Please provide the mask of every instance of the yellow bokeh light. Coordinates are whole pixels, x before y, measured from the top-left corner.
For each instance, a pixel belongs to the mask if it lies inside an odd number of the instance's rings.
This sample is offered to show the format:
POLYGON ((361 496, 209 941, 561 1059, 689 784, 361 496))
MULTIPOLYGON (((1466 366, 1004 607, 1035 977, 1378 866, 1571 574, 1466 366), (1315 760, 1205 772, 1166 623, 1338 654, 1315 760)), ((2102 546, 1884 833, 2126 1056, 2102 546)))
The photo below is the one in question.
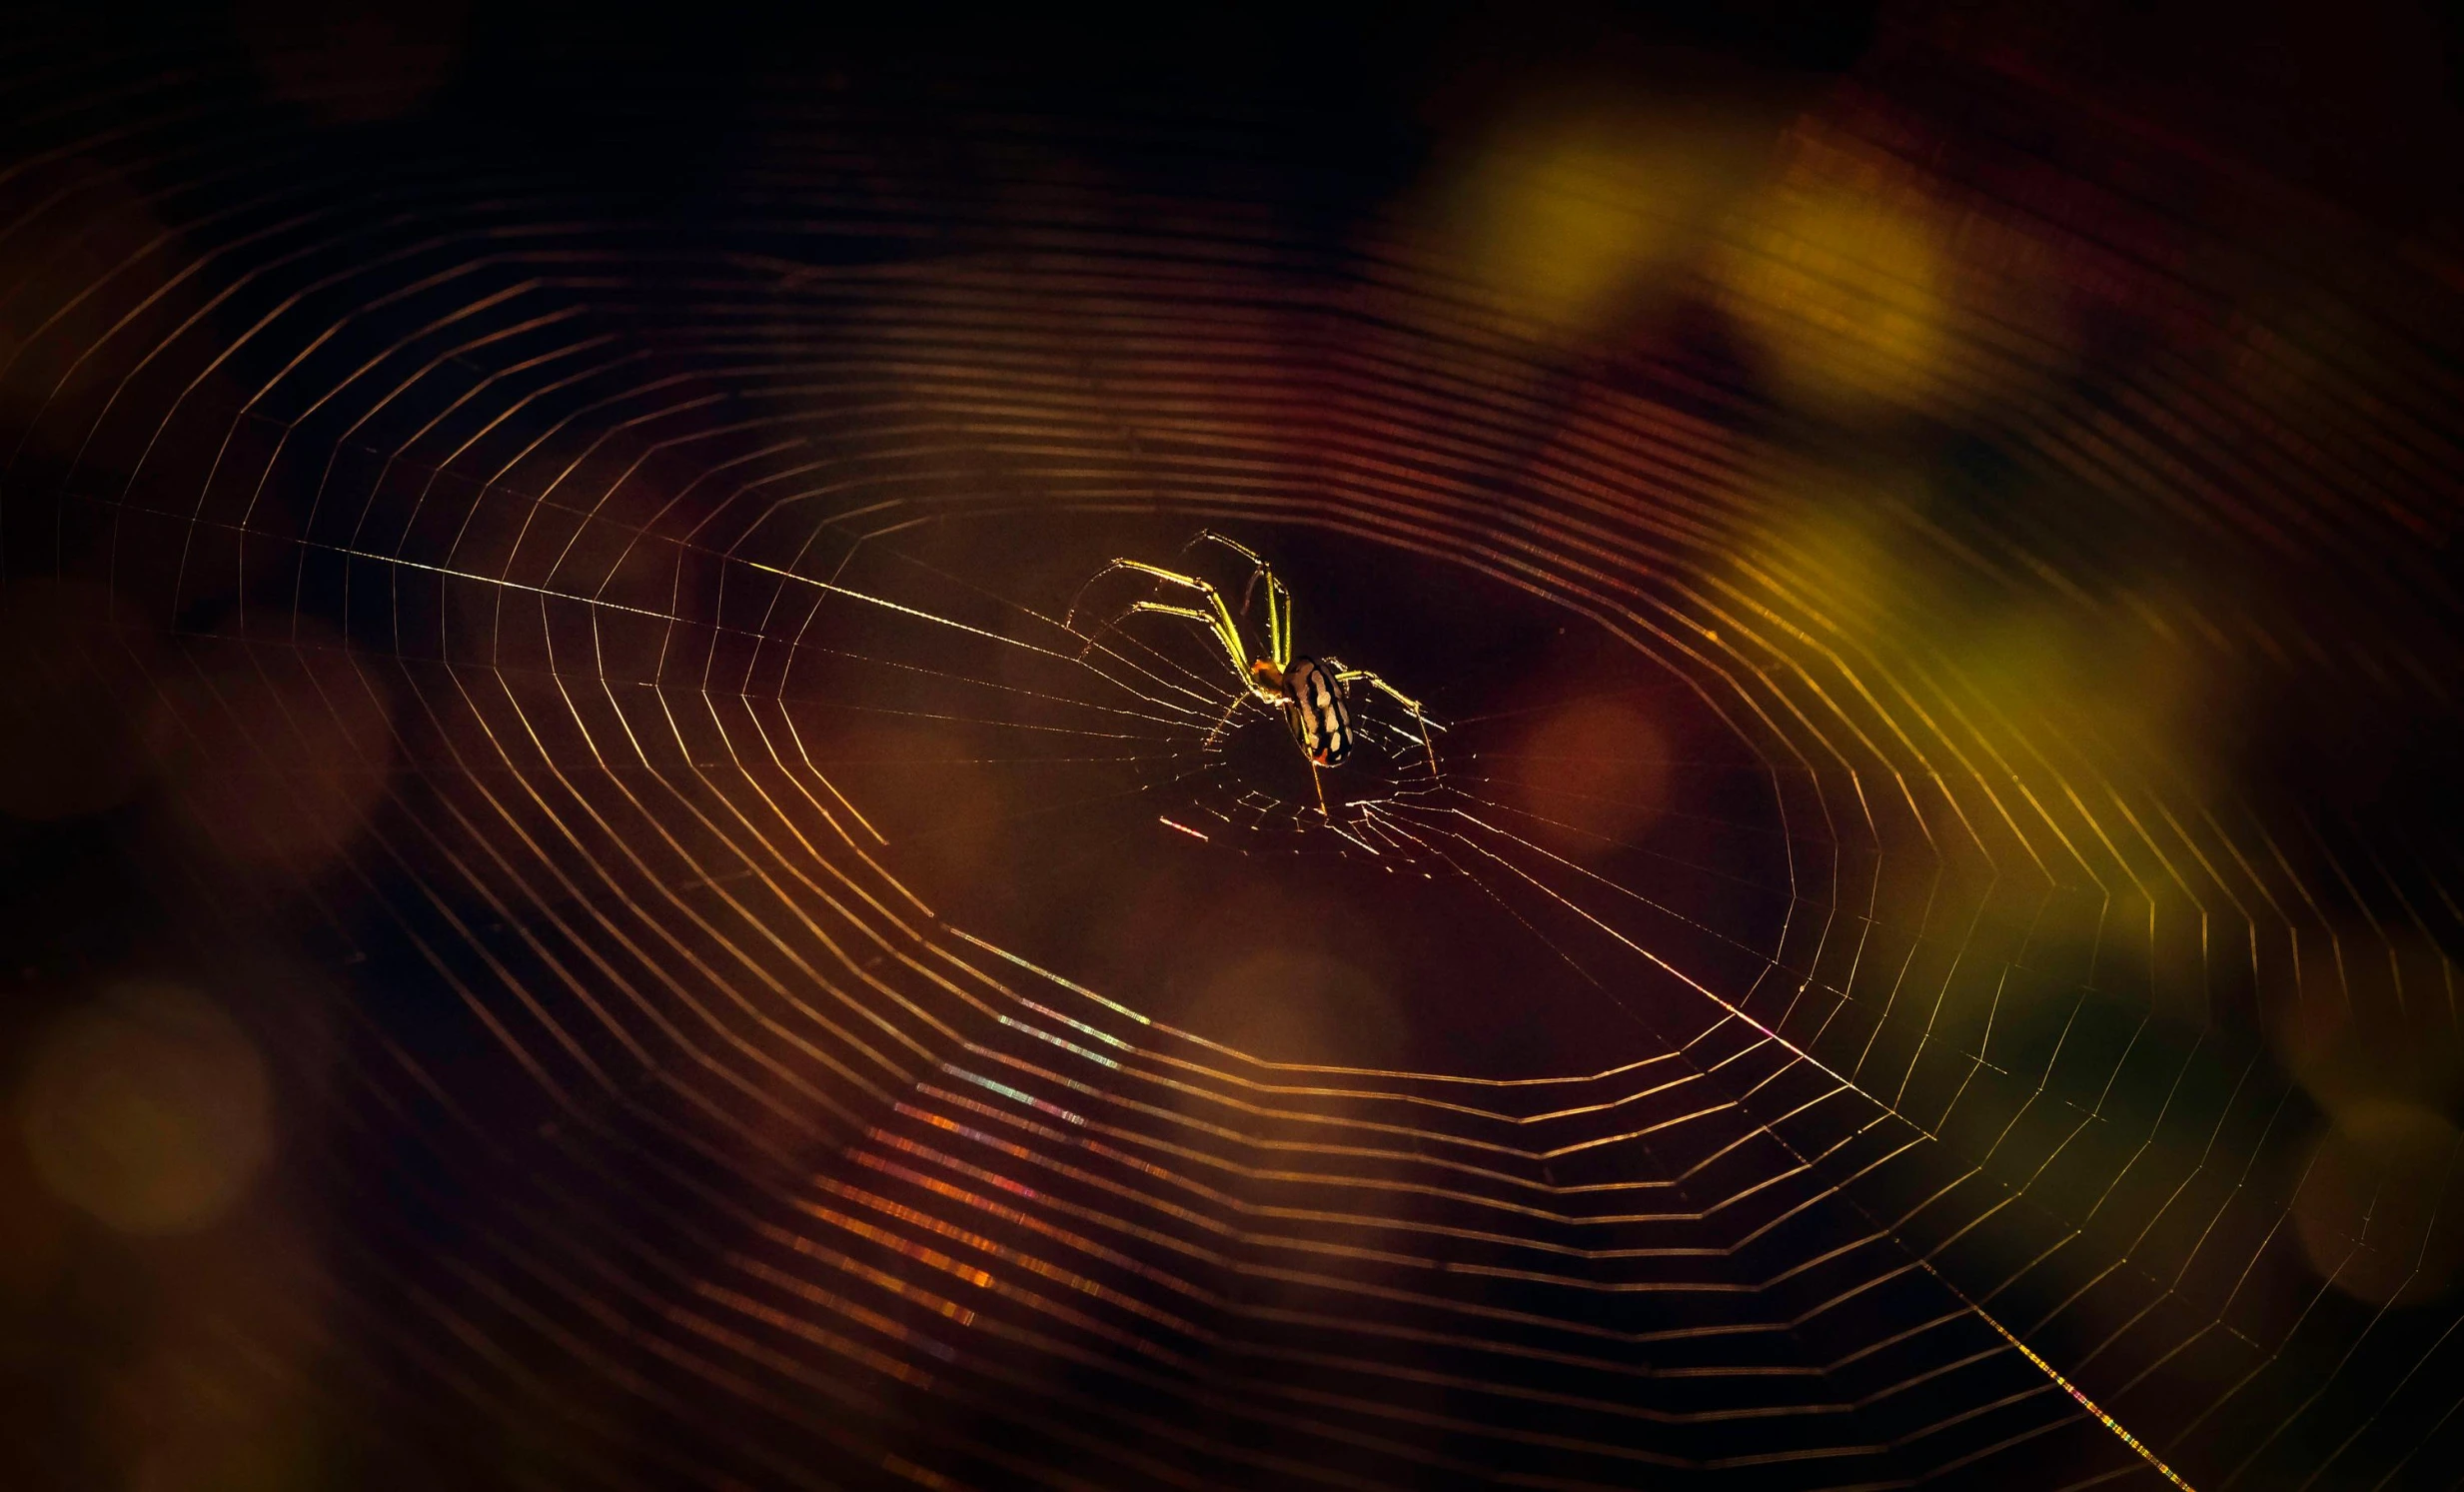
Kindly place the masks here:
POLYGON ((1439 246, 1450 264, 1512 312, 1571 340, 1592 340, 1610 332, 1697 252, 1710 222, 1749 176, 1750 133, 1720 112, 1563 107, 1512 111, 1450 175, 1439 193, 1439 246))
POLYGON ((188 1232, 211 1224, 239 1201, 272 1149, 270 1098, 264 1067, 252 1042, 224 1012, 193 992, 173 985, 126 985, 61 1020, 40 1044, 16 1104, 27 1150, 39 1177, 53 1192, 119 1230, 140 1235, 188 1232))
POLYGON ((1722 305, 1754 336, 1782 393, 1829 412, 1850 414, 1917 401, 1941 372, 1950 319, 1943 252, 1928 201, 1916 187, 1861 162, 1826 159, 1776 180, 1738 216, 1712 266, 1722 305))

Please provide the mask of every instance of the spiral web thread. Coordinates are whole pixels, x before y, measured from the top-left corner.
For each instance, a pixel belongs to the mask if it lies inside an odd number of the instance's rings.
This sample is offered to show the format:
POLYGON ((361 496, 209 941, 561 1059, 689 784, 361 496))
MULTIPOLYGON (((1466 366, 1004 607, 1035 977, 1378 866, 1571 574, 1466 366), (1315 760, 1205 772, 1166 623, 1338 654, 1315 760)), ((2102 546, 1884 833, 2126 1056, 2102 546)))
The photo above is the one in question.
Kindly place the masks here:
MULTIPOLYGON (((211 629, 302 710, 381 714, 381 748, 322 770, 386 774, 388 803, 315 882, 198 881, 197 896, 239 908, 293 896, 324 913, 342 969, 410 971, 430 1049, 352 998, 342 1126, 401 1162, 392 1179, 334 1167, 370 1227, 338 1252, 333 1312, 366 1347, 340 1375, 349 1391, 432 1406, 438 1395, 579 1481, 1126 1485, 1625 1485, 1662 1472, 1844 1488, 1949 1476, 2081 1486, 2138 1475, 2209 1485, 2428 1485, 2454 1465, 2454 1309, 2355 1311, 2321 1278, 2289 1320, 2243 1313, 2243 1287, 2289 1247, 2287 1201, 2251 1179, 2289 1100, 2233 1001, 2291 979, 2326 941, 2346 999, 2390 998, 2426 1029, 2455 1023, 2452 892, 2280 842, 2257 818, 2124 768, 2112 742, 2003 714, 1940 650, 1868 655, 1834 625, 1822 559, 1770 545, 1763 452, 1683 370, 1565 409, 1510 325, 1386 260, 1295 290, 1271 225, 1208 202, 1205 234, 1140 235, 1033 197, 993 250, 943 256, 821 145, 753 184, 712 251, 575 219, 526 186, 416 168, 345 186, 313 158, 270 160, 245 117, 201 131, 178 96, 108 147, 162 238, 86 232, 100 143, 76 138, 9 174, 8 236, 47 246, 19 359, 73 337, 15 459, 0 568, 95 576, 173 631, 211 629), (912 560, 901 536, 1025 509, 1059 518, 1132 511, 1286 537, 1333 532, 1454 563, 1593 619, 1673 669, 1751 748, 1785 827, 1782 933, 1762 947, 1535 843, 1483 773, 1512 748, 1426 684, 1447 771, 1368 808, 1358 849, 1470 879, 1625 1008, 1632 1055, 1595 1072, 1514 1080, 1264 1063, 1022 959, 906 891, 861 810, 799 737, 798 671, 827 658, 835 708, 960 725, 1039 772, 1117 792, 1219 769, 1198 744, 1232 688, 1143 631, 1082 656, 1041 599, 912 560), (798 262, 796 224, 828 216, 882 236, 882 262, 798 262), (2018 1067, 1995 1024, 2022 984, 2061 1037, 2018 1067), (2124 1074, 2165 1094, 2153 1113, 2102 1108, 2124 1074), (1511 457, 1523 486, 1502 527, 1489 483, 1511 457)), ((2338 528, 2327 484, 2186 366, 2149 427, 2049 407, 1989 411, 2030 463, 2191 509, 2200 525, 2338 528), (2182 477, 2203 463, 2273 474, 2225 492, 2182 477)), ((2327 440, 2446 456, 2451 386, 2369 328, 2327 440)), ((160 667, 178 721, 212 716, 217 678, 179 660, 160 667)), ((1956 346, 1945 382, 2029 355, 2017 341, 1956 346)), ((2223 649, 2269 647, 2267 618, 2213 619, 2223 649)), ((2401 470, 2373 491, 2396 509, 2431 499, 2401 470)))

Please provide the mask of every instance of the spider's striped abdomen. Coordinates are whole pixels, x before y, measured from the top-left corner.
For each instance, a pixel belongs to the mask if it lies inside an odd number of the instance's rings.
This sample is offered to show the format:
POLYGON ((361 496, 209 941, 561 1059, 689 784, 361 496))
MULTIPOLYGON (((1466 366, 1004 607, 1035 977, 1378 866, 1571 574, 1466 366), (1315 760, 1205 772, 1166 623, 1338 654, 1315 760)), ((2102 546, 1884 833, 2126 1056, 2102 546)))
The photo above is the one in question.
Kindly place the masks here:
POLYGON ((1351 750, 1355 732, 1334 671, 1315 659, 1299 658, 1283 674, 1283 690, 1287 703, 1287 722, 1303 751, 1319 765, 1338 765, 1351 750))

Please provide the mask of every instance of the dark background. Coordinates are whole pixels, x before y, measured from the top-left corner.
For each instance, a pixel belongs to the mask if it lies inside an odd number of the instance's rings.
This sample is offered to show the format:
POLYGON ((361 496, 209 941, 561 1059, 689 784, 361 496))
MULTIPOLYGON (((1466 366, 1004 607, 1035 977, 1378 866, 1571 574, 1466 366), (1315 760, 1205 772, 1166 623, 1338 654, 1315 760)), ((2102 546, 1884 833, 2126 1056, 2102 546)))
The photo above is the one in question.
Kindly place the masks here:
MULTIPOLYGON (((203 245, 293 172, 374 250, 418 236, 358 194, 367 183, 421 182, 472 215, 591 226, 614 256, 656 264, 784 260, 824 273, 957 263, 1054 228, 1006 195, 1020 180, 1079 184, 1084 202, 1191 202, 1195 235, 1244 221, 1294 284, 1352 284, 1373 240, 1521 99, 1626 100, 1722 120, 1756 181, 1802 119, 1834 110, 1911 120, 1909 153, 2029 219, 2076 227, 2082 179, 2130 204, 2102 233, 2139 267, 2195 287, 2160 305, 2117 291, 2090 311, 2060 398, 2099 407, 2327 286, 2366 331, 2319 312, 2321 359, 2383 395, 2396 348, 2425 375, 2389 396, 2419 428, 2453 430, 2464 248, 2464 23, 2455 11, 2375 1, 2356 5, 1172 6, 1101 16, 1009 7, 63 7, 24 15, 1 46, 0 153, 33 164, 92 149, 203 245), (819 138, 834 152, 830 212, 773 211, 819 138)), ((274 894, 178 836, 179 793, 156 783, 90 811, 0 816, 0 1052, 15 1085, 54 1023, 133 975, 212 987, 265 1053, 288 1141, 240 1220, 194 1236, 130 1238, 48 1195, 14 1140, 0 1169, 7 1270, 0 1478, 29 1486, 327 1487, 872 1484, 883 1443, 922 1463, 946 1419, 908 1403, 847 1441, 809 1440, 706 1380, 637 1408, 572 1368, 623 1334, 576 1343, 500 1310, 521 1272, 454 1271, 504 1237, 638 1236, 697 1258, 708 1242, 598 1152, 568 1151, 424 950, 491 913, 475 892, 419 902, 440 867, 412 859, 274 894), (272 1362, 288 1387, 281 1434, 179 1408, 272 1362), (512 1429, 436 1343, 476 1339, 528 1398, 512 1429), (540 1173, 590 1199, 568 1213, 532 1192, 540 1173)), ((1920 469, 1938 480, 1913 529, 1991 558, 1913 607, 1928 632, 1955 639, 2000 617, 2006 577, 2058 572, 2105 600, 2149 578, 2182 581, 2214 616, 2256 615, 2312 647, 2278 659, 2237 633, 2193 672, 2232 694, 2204 785, 2250 811, 2315 902, 2287 913, 2352 929, 2412 909, 2423 932, 2396 951, 2357 942, 2350 965, 2455 973, 2458 490, 2443 448, 2388 450, 2427 498, 2405 515, 2338 508, 2359 484, 2322 455, 2284 543, 2219 541, 2147 491, 2044 483, 1994 422, 1929 411, 1869 419, 1805 404, 1713 298, 1679 295, 1533 358, 1569 409, 1587 387, 1649 391, 1814 470, 1920 469)), ((1171 843, 994 905, 983 887, 1025 882, 1048 851, 1035 839, 919 878, 1104 989, 1135 979, 1161 935, 1099 927, 1080 910, 1130 881, 1168 887, 1146 914, 1183 940, 1141 1007, 1268 1055, 1437 1072, 1568 1073, 1656 1048, 1573 989, 1488 998, 1523 956, 1504 943, 1455 960, 1428 929, 1467 918, 1453 902, 1396 911, 1379 979, 1463 978, 1419 1019, 1372 1000, 1330 1024, 1210 1029, 1202 978, 1259 925, 1339 943, 1376 905, 1348 867, 1248 866, 1231 894, 1171 843)), ((1274 530, 1294 592, 1345 648, 1459 717, 1612 685, 1691 711, 1666 678, 1592 643, 1560 644, 1549 604, 1465 584, 1435 609, 1446 565, 1375 562, 1376 544, 1293 526, 1274 530)), ((2453 1037, 2360 1020, 2310 1041, 2277 992, 2216 976, 2216 1024, 2139 1034, 2140 989, 2090 968, 2087 1020, 2003 1034, 2049 1069, 2073 1030, 2107 1078, 2148 1049, 2216 1049, 2263 1064, 2312 1118, 2349 1086, 2414 1094, 2454 1118, 2453 1037)), ((55 408, 15 380, 1 406, 0 575, 73 572, 53 514, 144 475, 125 451, 63 447, 55 408)), ((2403 1363, 2300 1342, 2282 1352, 2286 1405, 2316 1385, 2401 1485, 2445 1485, 2458 1464, 2456 1427, 2404 1391, 2403 1363)), ((89 749, 82 711, 118 709, 109 668, 22 624, 6 767, 32 778, 89 749)), ((223 636, 253 607, 313 618, 361 640, 338 583, 175 596, 140 535, 117 582, 172 637, 223 636)), ((586 313, 656 360, 685 358, 703 292, 653 275, 586 313)), ((21 367, 57 372, 80 328, 34 337, 78 283, 74 254, 14 277, 7 327, 21 367)), ((1052 526, 1007 550, 1018 588, 1046 606, 1125 530, 1052 526)), ((1771 884, 1768 853, 1680 824, 1620 873, 1695 886, 1688 864, 1771 884)), ((855 1132, 822 1126, 713 1185, 755 1207, 855 1132)), ((359 320, 322 354, 342 369, 404 336, 412 310, 359 320)), ((220 283, 231 327, 275 307, 286 282, 220 283)), ((2239 1464, 2213 1424, 2181 1463, 2206 1487, 2239 1464)), ((2259 1465, 2244 1485, 2298 1485, 2322 1433, 2259 1465)), ((1741 897, 1728 927, 1758 946, 1779 935, 1768 903, 1741 897)), ((2230 1158, 2277 1167, 2289 1140, 2231 1129, 2230 1158)), ((2259 1277, 2267 1301, 2309 1299, 2298 1262, 2259 1277)), ((2110 656, 2081 644, 2088 666, 2061 701, 2103 694, 2110 656)), ((282 358, 246 351, 229 369, 236 387, 272 378, 282 358)), ((204 463, 174 450, 151 480, 199 487, 204 463)), ((417 817, 453 795, 407 787, 380 812, 417 817)), ((1741 792, 1724 821, 1767 825, 1771 803, 1741 792)), ((2399 1320, 2431 1337, 2453 1293, 2399 1320)), ((1689 715, 1707 758, 1737 752, 1689 715)))

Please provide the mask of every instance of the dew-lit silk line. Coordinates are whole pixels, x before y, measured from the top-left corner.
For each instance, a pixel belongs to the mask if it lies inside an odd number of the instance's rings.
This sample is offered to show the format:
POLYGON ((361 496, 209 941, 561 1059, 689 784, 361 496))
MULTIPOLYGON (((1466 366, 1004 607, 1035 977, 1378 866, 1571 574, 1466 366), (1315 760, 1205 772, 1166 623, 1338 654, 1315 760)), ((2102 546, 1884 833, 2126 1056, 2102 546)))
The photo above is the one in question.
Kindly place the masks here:
POLYGON ((2189 1484, 2143 1443, 2064 1376, 2050 1363, 2030 1348, 1988 1312, 1970 1302, 1968 1308, 2012 1347, 2153 1469, 2168 1480, 2188 1492, 2189 1484))
MULTIPOLYGON (((1995 1317, 1961 1293, 1929 1263, 1919 1259, 1918 1266, 1959 1299, 1964 1308, 1989 1327, 2028 1362, 2152 1468, 2177 1485, 2188 1486, 2162 1459, 2043 1358, 2005 1327, 1995 1317)), ((978 1082, 1016 1100, 1035 1104, 1039 1102, 1017 1091, 977 1077, 978 1082)), ((977 1208, 1015 1222, 1025 1221, 1024 1215, 978 1202, 977 1208)), ((952 1189, 929 1183, 930 1188, 946 1196, 954 1195, 952 1189)), ((1409 1077, 1408 1073, 1380 1072, 1363 1075, 1409 1077)), ((1144 1267, 1122 1259, 1142 1275, 1152 1276, 1144 1267)), ((1097 1059, 1107 1066, 1117 1066, 1108 1059, 1097 1059)), ((1083 1124, 1085 1120, 1070 1114, 1073 1121, 1083 1124)), ((1074 1048, 1091 1059, 1095 1054, 1074 1048)), ((1175 1288, 1192 1288, 1182 1283, 1175 1288)))

